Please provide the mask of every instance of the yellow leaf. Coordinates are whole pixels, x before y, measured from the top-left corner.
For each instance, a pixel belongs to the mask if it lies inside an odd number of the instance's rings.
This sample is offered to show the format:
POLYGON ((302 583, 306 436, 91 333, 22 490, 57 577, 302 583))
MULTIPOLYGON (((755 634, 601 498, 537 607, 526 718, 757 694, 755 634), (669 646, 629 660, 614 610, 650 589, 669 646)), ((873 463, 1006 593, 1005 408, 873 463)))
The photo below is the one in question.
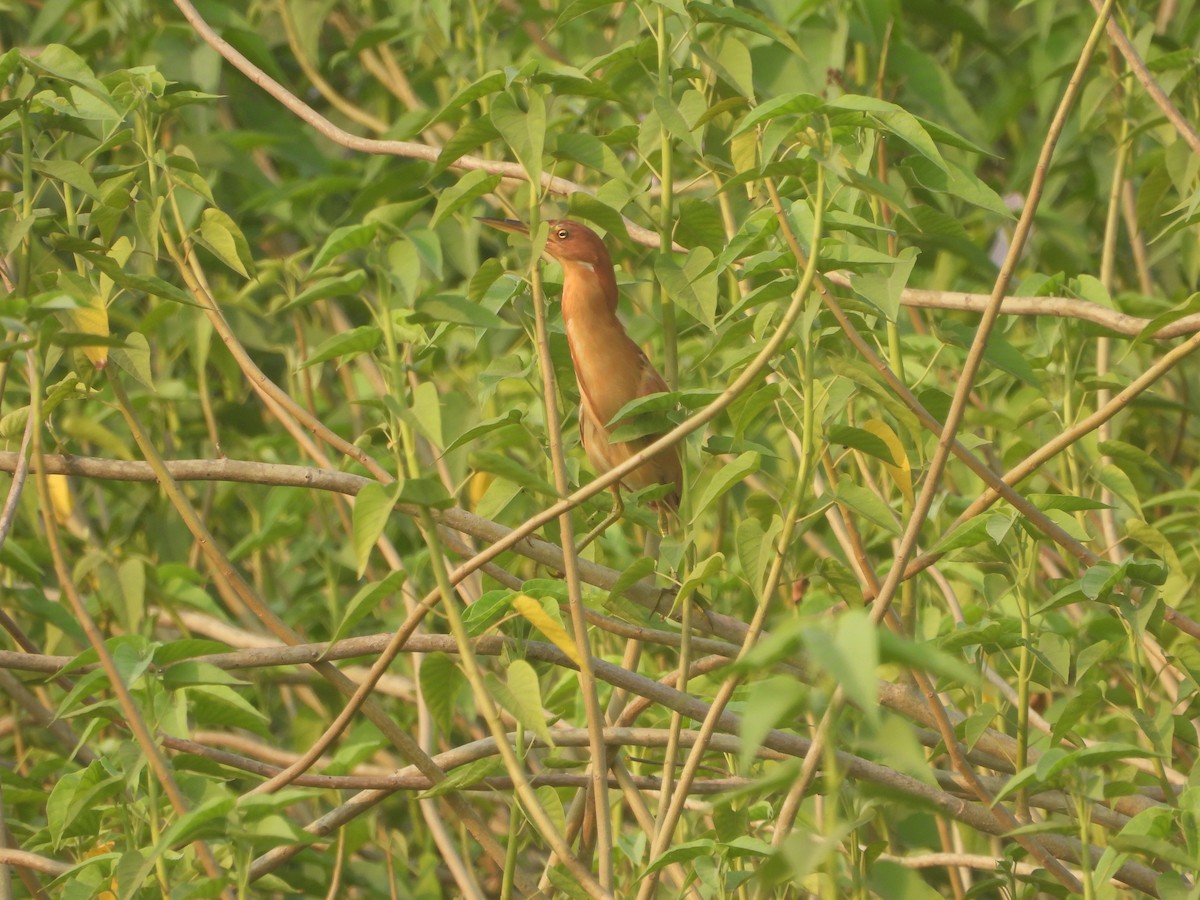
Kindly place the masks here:
POLYGON ((110 840, 99 843, 91 849, 87 850, 82 854, 85 859, 103 855, 114 851, 115 845, 115 841, 110 840))
POLYGON ((490 473, 481 471, 476 471, 471 476, 468 483, 468 487, 469 509, 474 510, 477 506, 491 484, 494 480, 494 476, 490 473))
MULTIPOLYGON (((107 306, 99 294, 90 294, 88 298, 88 305, 65 311, 72 330, 81 333, 106 338, 110 335, 107 306)), ((105 345, 86 345, 79 347, 96 369, 104 369, 107 365, 109 347, 105 345)))
POLYGON ((911 472, 909 460, 897 435, 885 422, 879 419, 872 419, 863 423, 863 429, 880 438, 888 447, 897 463, 893 464, 884 464, 901 491, 907 504, 911 506, 914 501, 911 472))
POLYGON ((579 666, 582 662, 578 648, 562 626, 543 609, 539 601, 525 594, 518 594, 513 601, 514 609, 579 666))
POLYGON ((59 474, 47 474, 47 481, 51 502, 52 512, 59 525, 65 528, 75 537, 85 539, 90 535, 86 523, 76 509, 75 498, 69 482, 68 476, 59 474))

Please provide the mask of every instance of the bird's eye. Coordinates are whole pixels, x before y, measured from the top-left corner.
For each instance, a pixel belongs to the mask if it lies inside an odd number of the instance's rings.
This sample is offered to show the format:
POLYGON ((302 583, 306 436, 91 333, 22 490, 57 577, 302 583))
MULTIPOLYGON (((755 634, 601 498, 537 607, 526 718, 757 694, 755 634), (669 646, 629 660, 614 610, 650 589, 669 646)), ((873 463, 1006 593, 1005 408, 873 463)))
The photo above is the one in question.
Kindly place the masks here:
POLYGON ((557 232, 557 238, 560 240, 565 240, 569 237, 569 232, 565 229, 559 229, 557 232))

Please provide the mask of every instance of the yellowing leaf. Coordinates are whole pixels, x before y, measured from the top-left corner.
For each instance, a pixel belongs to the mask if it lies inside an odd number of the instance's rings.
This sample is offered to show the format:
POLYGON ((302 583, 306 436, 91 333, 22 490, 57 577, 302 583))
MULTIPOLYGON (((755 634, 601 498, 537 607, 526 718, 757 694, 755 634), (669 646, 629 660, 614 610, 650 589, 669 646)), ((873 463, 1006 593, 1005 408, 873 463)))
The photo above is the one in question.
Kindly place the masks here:
MULTIPOLYGON (((71 330, 83 334, 106 338, 110 336, 108 313, 104 300, 98 294, 90 293, 84 298, 76 298, 82 304, 64 313, 71 330)), ((104 369, 108 362, 109 347, 104 344, 89 345, 83 343, 79 348, 96 369, 104 369)))
POLYGON ((914 500, 910 462, 898 437, 888 424, 879 419, 872 419, 863 423, 863 429, 878 437, 887 445, 893 456, 894 464, 884 463, 887 469, 903 495, 907 504, 912 505, 914 500))
POLYGON ((64 524, 70 518, 74 508, 69 483, 67 476, 59 474, 48 474, 46 477, 54 516, 60 524, 64 524))
POLYGON ((496 477, 490 473, 480 471, 476 471, 471 476, 468 483, 468 489, 469 509, 475 510, 488 489, 496 477))
POLYGON ((519 594, 513 600, 513 607, 549 640, 579 666, 583 661, 574 642, 563 627, 544 610, 539 601, 525 594, 519 594))

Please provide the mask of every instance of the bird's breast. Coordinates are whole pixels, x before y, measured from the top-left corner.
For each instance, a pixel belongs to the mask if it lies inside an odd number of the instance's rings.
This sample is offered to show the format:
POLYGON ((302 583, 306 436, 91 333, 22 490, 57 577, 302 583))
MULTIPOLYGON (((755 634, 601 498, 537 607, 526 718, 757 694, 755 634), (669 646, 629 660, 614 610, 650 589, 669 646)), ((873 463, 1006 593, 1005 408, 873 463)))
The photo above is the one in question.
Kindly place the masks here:
POLYGON ((599 426, 607 430, 607 425, 625 404, 639 395, 638 389, 641 367, 641 352, 629 338, 615 318, 609 323, 568 318, 565 322, 566 333, 582 401, 599 426))

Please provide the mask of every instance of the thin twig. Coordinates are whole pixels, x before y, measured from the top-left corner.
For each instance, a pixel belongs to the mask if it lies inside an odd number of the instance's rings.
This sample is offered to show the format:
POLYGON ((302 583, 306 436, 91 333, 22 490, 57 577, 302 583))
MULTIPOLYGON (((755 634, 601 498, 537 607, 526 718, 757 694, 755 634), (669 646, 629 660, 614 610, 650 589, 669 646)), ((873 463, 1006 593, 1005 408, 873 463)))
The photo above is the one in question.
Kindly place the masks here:
POLYGON ((1174 105, 1166 93, 1155 80, 1133 45, 1120 27, 1119 23, 1102 12, 1101 0, 1091 0, 1092 6, 1102 18, 1107 18, 1107 29, 1109 36, 1146 92, 1191 149, 1194 154, 1200 156, 1200 135, 1186 118, 1174 105))

